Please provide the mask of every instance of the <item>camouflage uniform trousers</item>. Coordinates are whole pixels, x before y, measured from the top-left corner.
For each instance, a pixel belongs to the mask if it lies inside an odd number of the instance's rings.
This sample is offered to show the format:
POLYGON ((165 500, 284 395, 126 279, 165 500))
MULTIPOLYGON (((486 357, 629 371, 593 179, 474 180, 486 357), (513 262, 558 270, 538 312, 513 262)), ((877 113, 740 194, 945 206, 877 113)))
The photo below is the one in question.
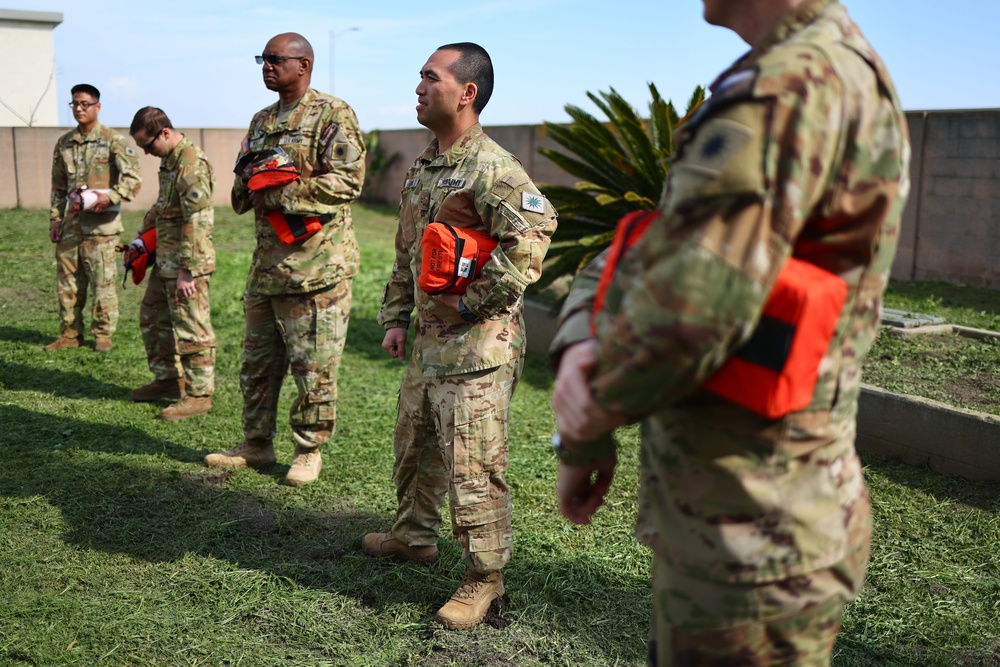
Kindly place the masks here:
POLYGON ((510 560, 513 545, 510 490, 504 478, 509 465, 508 442, 509 404, 523 367, 523 357, 518 357, 494 368, 458 375, 429 377, 423 375, 418 355, 413 354, 402 383, 394 439, 395 463, 393 477, 397 491, 398 510, 392 533, 395 538, 415 547, 437 544, 441 522, 440 507, 447 491, 450 502, 453 534, 463 547, 463 560, 468 567, 479 573, 497 572, 510 560))
MULTIPOLYGON (((693 576, 654 551, 653 564, 653 616, 651 621, 648 664, 652 667, 676 666, 703 667, 760 667, 785 664, 791 667, 824 667, 829 665, 841 622, 844 605, 856 597, 864 580, 870 550, 871 516, 868 496, 866 491, 847 508, 850 518, 848 529, 853 548, 845 558, 829 567, 767 583, 719 581, 693 576)), ((642 451, 642 484, 647 487, 641 492, 637 538, 655 544, 655 537, 649 533, 648 513, 652 511, 648 486, 662 469, 649 464, 655 457, 645 436, 642 451)), ((862 476, 860 461, 855 456, 845 463, 844 476, 862 476)))
POLYGON ((290 419, 295 445, 306 448, 318 448, 333 436, 336 427, 337 379, 348 327, 352 299, 350 279, 344 279, 324 289, 302 294, 265 295, 248 291, 243 295, 246 324, 240 380, 244 403, 242 424, 246 438, 272 441, 276 432, 277 410, 282 383, 290 367, 298 392, 290 410, 290 419))
POLYGON ((209 285, 210 275, 194 277, 196 292, 187 299, 178 297, 176 290, 177 280, 162 278, 155 266, 148 278, 147 288, 140 307, 140 326, 149 368, 157 380, 166 380, 179 377, 184 378, 186 394, 197 397, 211 396, 214 392, 214 379, 216 340, 210 318, 209 285))
POLYGON ((85 236, 80 233, 78 224, 66 221, 62 238, 57 242, 55 252, 57 267, 57 290, 60 314, 60 335, 69 338, 82 337, 84 332, 83 311, 87 299, 88 285, 93 287, 93 297, 91 309, 91 332, 96 337, 111 337, 116 329, 119 313, 116 288, 117 266, 115 247, 119 239, 118 235, 104 236, 85 236))

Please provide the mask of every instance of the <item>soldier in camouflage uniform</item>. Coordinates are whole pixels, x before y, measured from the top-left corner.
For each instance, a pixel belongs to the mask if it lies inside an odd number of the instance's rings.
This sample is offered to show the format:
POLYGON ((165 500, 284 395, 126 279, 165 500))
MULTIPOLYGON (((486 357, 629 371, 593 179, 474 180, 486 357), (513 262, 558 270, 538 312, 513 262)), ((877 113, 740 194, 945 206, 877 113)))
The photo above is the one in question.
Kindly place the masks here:
POLYGON ((452 532, 462 545, 467 576, 450 600, 434 618, 450 629, 470 628, 482 621, 492 601, 505 593, 500 570, 512 554, 511 494, 507 483, 509 402, 521 372, 525 341, 522 318, 523 290, 539 278, 543 259, 556 225, 556 213, 526 174, 518 161, 484 133, 478 118, 493 88, 493 69, 487 52, 473 43, 442 45, 422 67, 416 118, 436 135, 408 172, 401 195, 395 264, 384 294, 379 320, 387 331, 382 345, 392 357, 403 360, 412 311, 416 308, 415 335, 411 357, 401 386, 394 440, 394 478, 398 502, 396 519, 390 533, 370 533, 362 539, 365 553, 427 563, 436 561, 441 505, 447 492, 450 501, 452 532), (488 263, 462 294, 429 295, 416 284, 422 262, 421 240, 426 226, 436 220, 458 227, 486 231, 499 242, 488 263))
POLYGON ((146 215, 137 236, 156 228, 155 265, 149 275, 147 288, 140 309, 140 325, 149 367, 154 376, 154 382, 131 391, 132 401, 147 401, 181 397, 181 401, 164 409, 160 417, 169 420, 177 420, 208 412, 212 406, 216 341, 210 318, 209 283, 215 267, 215 253, 212 241, 214 221, 214 172, 203 151, 175 129, 164 111, 154 107, 144 107, 136 113, 130 128, 130 135, 146 153, 161 158, 158 199, 146 215))
POLYGON ((53 350, 79 347, 83 339, 83 313, 89 284, 93 289, 91 330, 95 338, 95 349, 103 353, 112 349, 112 338, 118 318, 115 247, 123 230, 120 213, 120 202, 131 200, 139 191, 141 181, 137 153, 122 136, 98 122, 100 92, 90 84, 80 84, 73 87, 71 105, 78 127, 62 136, 56 143, 53 155, 50 221, 50 240, 56 244, 57 288, 60 310, 60 337, 44 349, 53 350), (76 210, 68 205, 67 195, 81 188, 98 191, 97 202, 88 210, 76 210))
POLYGON ((312 46, 300 35, 286 32, 271 39, 257 60, 263 65, 264 86, 279 93, 279 101, 255 114, 239 155, 280 146, 294 161, 302 178, 283 186, 251 192, 245 179, 238 176, 232 190, 232 205, 239 214, 254 209, 257 242, 244 296, 246 326, 241 373, 244 441, 231 450, 206 456, 207 466, 270 466, 276 461, 273 446, 280 389, 290 366, 298 392, 289 413, 296 450, 285 483, 295 486, 316 480, 321 468, 320 446, 332 437, 336 425, 337 375, 347 330, 351 304, 351 283, 359 268, 359 253, 352 223, 350 204, 360 193, 365 174, 365 146, 354 110, 343 101, 310 88, 313 59, 312 46), (283 246, 267 217, 272 210, 288 215, 322 216, 323 228, 307 238, 283 246))
POLYGON ((861 365, 875 335, 881 300, 895 252, 908 185, 908 128, 891 81, 881 61, 837 0, 704 0, 705 20, 735 30, 753 48, 712 84, 712 96, 677 132, 678 149, 660 205, 661 216, 618 263, 592 338, 589 325, 598 265, 582 273, 574 284, 551 354, 560 362, 553 403, 562 440, 557 488, 561 511, 573 522, 586 524, 603 499, 616 467, 613 441, 605 436, 621 423, 642 419, 641 493, 637 537, 654 549, 650 665, 828 665, 845 603, 855 597, 864 579, 871 529, 869 501, 854 443, 861 365), (793 255, 845 280, 847 295, 808 407, 769 420, 699 388, 751 335, 780 270, 793 255))

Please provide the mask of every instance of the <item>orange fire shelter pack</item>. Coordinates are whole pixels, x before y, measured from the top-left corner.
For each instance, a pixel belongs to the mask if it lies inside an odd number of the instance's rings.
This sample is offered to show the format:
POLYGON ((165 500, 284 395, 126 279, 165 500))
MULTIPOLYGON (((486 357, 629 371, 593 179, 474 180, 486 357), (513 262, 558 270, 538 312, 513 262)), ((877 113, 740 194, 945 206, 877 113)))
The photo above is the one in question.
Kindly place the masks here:
MULTIPOLYGON (((300 179, 300 173, 291 157, 280 146, 246 154, 239 159, 234 172, 246 179, 248 190, 255 191, 282 186, 300 179)), ((329 215, 303 215, 276 210, 272 210, 267 213, 268 220, 282 245, 288 245, 306 239, 320 230, 324 224, 333 218, 329 215)))
POLYGON ((137 239, 125 246, 116 246, 116 252, 123 252, 123 267, 124 271, 123 280, 123 285, 131 270, 133 284, 138 286, 143 280, 149 266, 155 264, 155 253, 157 242, 156 229, 154 227, 138 237, 137 239))
MULTIPOLYGON (((812 399, 820 364, 828 349, 847 295, 847 284, 837 276, 811 263, 792 257, 781 270, 765 305, 758 325, 748 341, 731 355, 724 365, 702 384, 704 389, 768 419, 776 419, 808 406, 812 399)), ((618 226, 598 287, 595 299, 594 316, 603 308, 604 298, 617 266, 624 254, 642 235, 659 213, 655 211, 635 211, 623 217, 618 226)))
POLYGON ((431 222, 425 227, 421 242, 422 258, 418 284, 423 291, 430 295, 446 293, 464 293, 469 283, 480 274, 498 243, 486 231, 458 228, 443 222, 431 222))

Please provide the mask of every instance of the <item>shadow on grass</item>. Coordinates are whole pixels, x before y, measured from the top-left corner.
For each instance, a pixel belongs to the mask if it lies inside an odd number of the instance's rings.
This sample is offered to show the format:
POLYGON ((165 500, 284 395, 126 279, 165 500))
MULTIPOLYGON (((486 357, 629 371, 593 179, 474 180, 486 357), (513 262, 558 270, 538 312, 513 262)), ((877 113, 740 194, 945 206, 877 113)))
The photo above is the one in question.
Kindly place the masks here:
MULTIPOLYGON (((291 580, 300 585, 353 597, 379 614, 393 615, 396 608, 416 604, 427 608, 426 621, 451 594, 464 573, 459 546, 448 536, 441 540, 442 555, 436 566, 397 565, 361 554, 360 538, 365 532, 389 529, 392 516, 376 514, 325 493, 315 496, 319 509, 286 506, 297 499, 284 489, 233 490, 238 477, 258 474, 248 470, 209 470, 196 465, 186 469, 145 465, 127 455, 166 455, 176 460, 197 463, 203 454, 132 427, 85 423, 77 419, 42 414, 16 407, 0 405, 0 494, 10 497, 41 498, 60 511, 65 528, 61 539, 84 549, 129 556, 154 563, 175 562, 195 554, 291 580)), ((544 632, 552 622, 593 647, 596 664, 610 664, 636 652, 635 637, 645 634, 649 605, 649 588, 646 579, 602 575, 600 564, 579 562, 571 553, 554 558, 517 557, 507 570, 509 594, 521 603, 509 615, 520 619, 526 607, 534 607, 532 632, 544 632), (621 627, 608 630, 607 618, 617 618, 621 627)), ((488 657, 474 647, 452 647, 479 665, 488 657)), ((428 633, 442 632, 434 626, 427 626, 428 633)), ((462 643, 459 635, 446 640, 462 643)))
POLYGON ((44 346, 52 342, 56 339, 56 335, 47 335, 33 329, 24 329, 6 326, 0 326, 0 340, 7 341, 14 343, 24 343, 32 345, 44 346))
POLYGON ((89 374, 47 368, 43 369, 33 366, 0 361, 0 387, 13 391, 35 391, 68 398, 88 398, 102 400, 128 400, 130 389, 117 385, 103 382, 89 374))
POLYGON ((925 468, 918 468, 861 451, 860 456, 864 465, 902 486, 920 489, 937 498, 946 499, 983 510, 1000 512, 1000 482, 977 482, 955 477, 949 477, 925 468))

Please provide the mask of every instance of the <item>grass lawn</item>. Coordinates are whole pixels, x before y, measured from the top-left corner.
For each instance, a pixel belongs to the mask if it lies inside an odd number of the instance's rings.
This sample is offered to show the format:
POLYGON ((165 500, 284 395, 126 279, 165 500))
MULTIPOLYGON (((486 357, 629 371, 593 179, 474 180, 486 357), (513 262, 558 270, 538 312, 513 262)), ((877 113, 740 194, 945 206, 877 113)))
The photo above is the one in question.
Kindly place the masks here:
MULTIPOLYGON (((354 310, 341 375, 338 433, 325 450, 321 480, 296 490, 281 484, 293 451, 287 424, 279 418, 278 465, 270 472, 208 470, 202 456, 235 445, 241 438, 238 375, 242 338, 242 291, 252 249, 252 220, 217 210, 218 269, 212 282, 213 321, 219 341, 215 409, 209 414, 173 424, 155 418, 164 404, 131 404, 128 391, 150 380, 136 321, 142 288, 121 289, 121 318, 113 352, 100 356, 88 347, 51 353, 41 351, 58 331, 53 255, 44 211, 0 210, 0 665, 337 665, 485 665, 643 665, 649 606, 649 553, 632 540, 637 472, 637 431, 625 432, 621 466, 608 503, 589 527, 574 527, 559 517, 553 497, 555 461, 549 449, 551 379, 541 358, 530 358, 513 403, 510 473, 515 505, 515 556, 505 571, 511 606, 491 622, 468 632, 446 632, 429 621, 463 576, 459 547, 449 536, 441 539, 442 559, 432 568, 376 562, 359 553, 362 533, 389 528, 396 503, 391 482, 391 436, 402 366, 380 350, 382 332, 374 320, 392 260, 393 211, 357 206, 354 214, 362 246, 362 273, 354 282, 354 310)), ((1000 665, 1000 487, 968 483, 877 460, 865 460, 877 524, 872 563, 863 596, 847 609, 835 665, 1000 665)), ((141 216, 126 215, 126 238, 133 235, 141 216)), ((286 415, 291 396, 286 382, 281 411, 286 415)))

